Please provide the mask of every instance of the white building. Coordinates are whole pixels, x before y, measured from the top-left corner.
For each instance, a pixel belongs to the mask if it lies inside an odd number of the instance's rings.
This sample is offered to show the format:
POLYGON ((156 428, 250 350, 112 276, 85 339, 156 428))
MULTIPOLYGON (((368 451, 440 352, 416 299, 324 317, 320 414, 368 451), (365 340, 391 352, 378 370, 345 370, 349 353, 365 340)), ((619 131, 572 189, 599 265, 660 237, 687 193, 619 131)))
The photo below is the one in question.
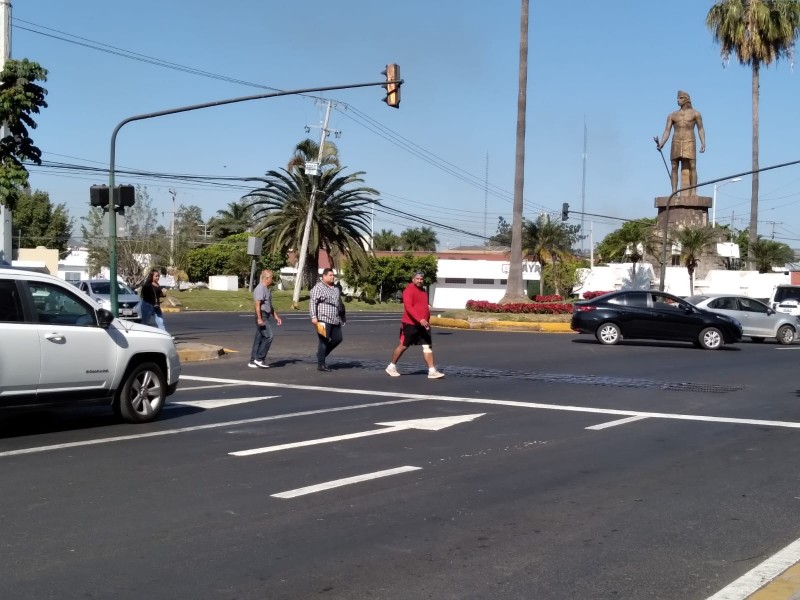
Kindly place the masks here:
MULTIPOLYGON (((429 292, 431 306, 436 309, 464 309, 468 300, 482 300, 490 302, 498 302, 505 294, 510 263, 506 260, 444 259, 438 259, 437 282, 431 285, 429 292)), ((522 272, 524 281, 538 281, 540 277, 540 266, 538 262, 523 261, 522 272)))

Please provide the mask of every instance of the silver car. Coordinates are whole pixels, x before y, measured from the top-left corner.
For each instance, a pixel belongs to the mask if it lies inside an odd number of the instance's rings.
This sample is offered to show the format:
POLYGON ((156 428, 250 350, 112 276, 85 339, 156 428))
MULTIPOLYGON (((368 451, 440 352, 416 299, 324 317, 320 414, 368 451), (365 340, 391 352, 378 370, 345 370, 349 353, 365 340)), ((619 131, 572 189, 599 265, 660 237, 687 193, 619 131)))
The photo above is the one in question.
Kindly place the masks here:
POLYGON ((744 296, 717 294, 689 296, 686 301, 696 306, 727 315, 736 319, 742 324, 743 335, 750 337, 753 342, 762 342, 767 338, 774 338, 781 344, 785 345, 792 344, 795 339, 800 328, 800 318, 788 314, 777 312, 758 300, 744 296))
MULTIPOLYGON (((140 322, 141 320, 140 298, 133 290, 119 281, 117 285, 118 307, 118 318, 140 322)), ((77 283, 77 288, 84 292, 94 300, 103 308, 111 310, 110 295, 110 280, 85 280, 77 283)))

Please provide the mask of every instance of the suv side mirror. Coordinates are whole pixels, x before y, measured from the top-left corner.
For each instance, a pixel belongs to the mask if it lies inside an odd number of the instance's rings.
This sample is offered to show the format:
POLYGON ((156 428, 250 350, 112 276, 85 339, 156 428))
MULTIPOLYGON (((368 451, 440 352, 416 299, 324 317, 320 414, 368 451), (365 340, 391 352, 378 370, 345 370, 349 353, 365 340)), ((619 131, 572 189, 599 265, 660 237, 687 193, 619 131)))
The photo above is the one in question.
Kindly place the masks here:
POLYGON ((114 319, 114 316, 112 312, 103 308, 97 309, 98 320, 101 328, 107 329, 114 319))

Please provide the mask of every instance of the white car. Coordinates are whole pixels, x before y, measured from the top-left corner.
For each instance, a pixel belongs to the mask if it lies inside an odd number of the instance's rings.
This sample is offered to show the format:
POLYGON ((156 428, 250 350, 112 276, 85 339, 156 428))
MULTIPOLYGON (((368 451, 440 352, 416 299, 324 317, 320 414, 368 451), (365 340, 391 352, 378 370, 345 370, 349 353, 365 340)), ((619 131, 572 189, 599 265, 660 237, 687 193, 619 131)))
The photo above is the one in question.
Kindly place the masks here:
POLYGON ((152 327, 114 318, 111 312, 95 304, 92 299, 59 278, 22 269, 0 267, 0 409, 16 409, 47 404, 105 401, 126 421, 134 423, 148 422, 157 417, 169 396, 177 389, 181 368, 174 342, 169 334, 152 327))
POLYGON ((774 288, 768 302, 769 306, 778 312, 784 313, 796 316, 800 316, 800 286, 785 284, 780 284, 774 288))
MULTIPOLYGON (((124 283, 118 282, 117 287, 118 314, 121 319, 128 319, 141 322, 140 297, 124 283)), ((111 310, 110 295, 110 280, 83 280, 76 283, 77 287, 97 302, 103 308, 111 310)))
POLYGON ((750 337, 753 342, 762 342, 767 338, 775 338, 780 344, 788 345, 793 343, 800 328, 800 320, 795 316, 776 311, 759 301, 745 296, 726 294, 707 294, 687 297, 686 301, 696 306, 715 312, 727 315, 736 319, 741 323, 744 336, 750 337))

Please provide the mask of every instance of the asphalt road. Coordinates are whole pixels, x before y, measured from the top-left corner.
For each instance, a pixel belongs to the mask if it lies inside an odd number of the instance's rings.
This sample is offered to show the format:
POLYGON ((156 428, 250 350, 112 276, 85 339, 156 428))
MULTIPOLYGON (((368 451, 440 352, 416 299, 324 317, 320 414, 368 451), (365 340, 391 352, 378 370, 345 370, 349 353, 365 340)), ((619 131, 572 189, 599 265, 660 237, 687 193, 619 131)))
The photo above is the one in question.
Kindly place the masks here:
POLYGON ((158 421, 144 426, 119 425, 104 407, 0 417, 2 560, 0 564, 0 598, 362 599, 707 599, 800 537, 798 479, 800 410, 795 373, 800 347, 742 343, 713 353, 684 344, 632 343, 604 348, 585 335, 434 330, 434 349, 444 380, 427 380, 419 348, 409 349, 399 367, 404 376, 390 379, 383 371, 397 338, 398 315, 351 314, 343 344, 330 358, 331 373, 318 373, 314 359, 315 337, 305 314, 289 314, 278 329, 266 370, 247 369, 253 322, 247 314, 168 314, 168 327, 180 340, 216 343, 235 351, 215 361, 185 364, 180 388, 158 421))

